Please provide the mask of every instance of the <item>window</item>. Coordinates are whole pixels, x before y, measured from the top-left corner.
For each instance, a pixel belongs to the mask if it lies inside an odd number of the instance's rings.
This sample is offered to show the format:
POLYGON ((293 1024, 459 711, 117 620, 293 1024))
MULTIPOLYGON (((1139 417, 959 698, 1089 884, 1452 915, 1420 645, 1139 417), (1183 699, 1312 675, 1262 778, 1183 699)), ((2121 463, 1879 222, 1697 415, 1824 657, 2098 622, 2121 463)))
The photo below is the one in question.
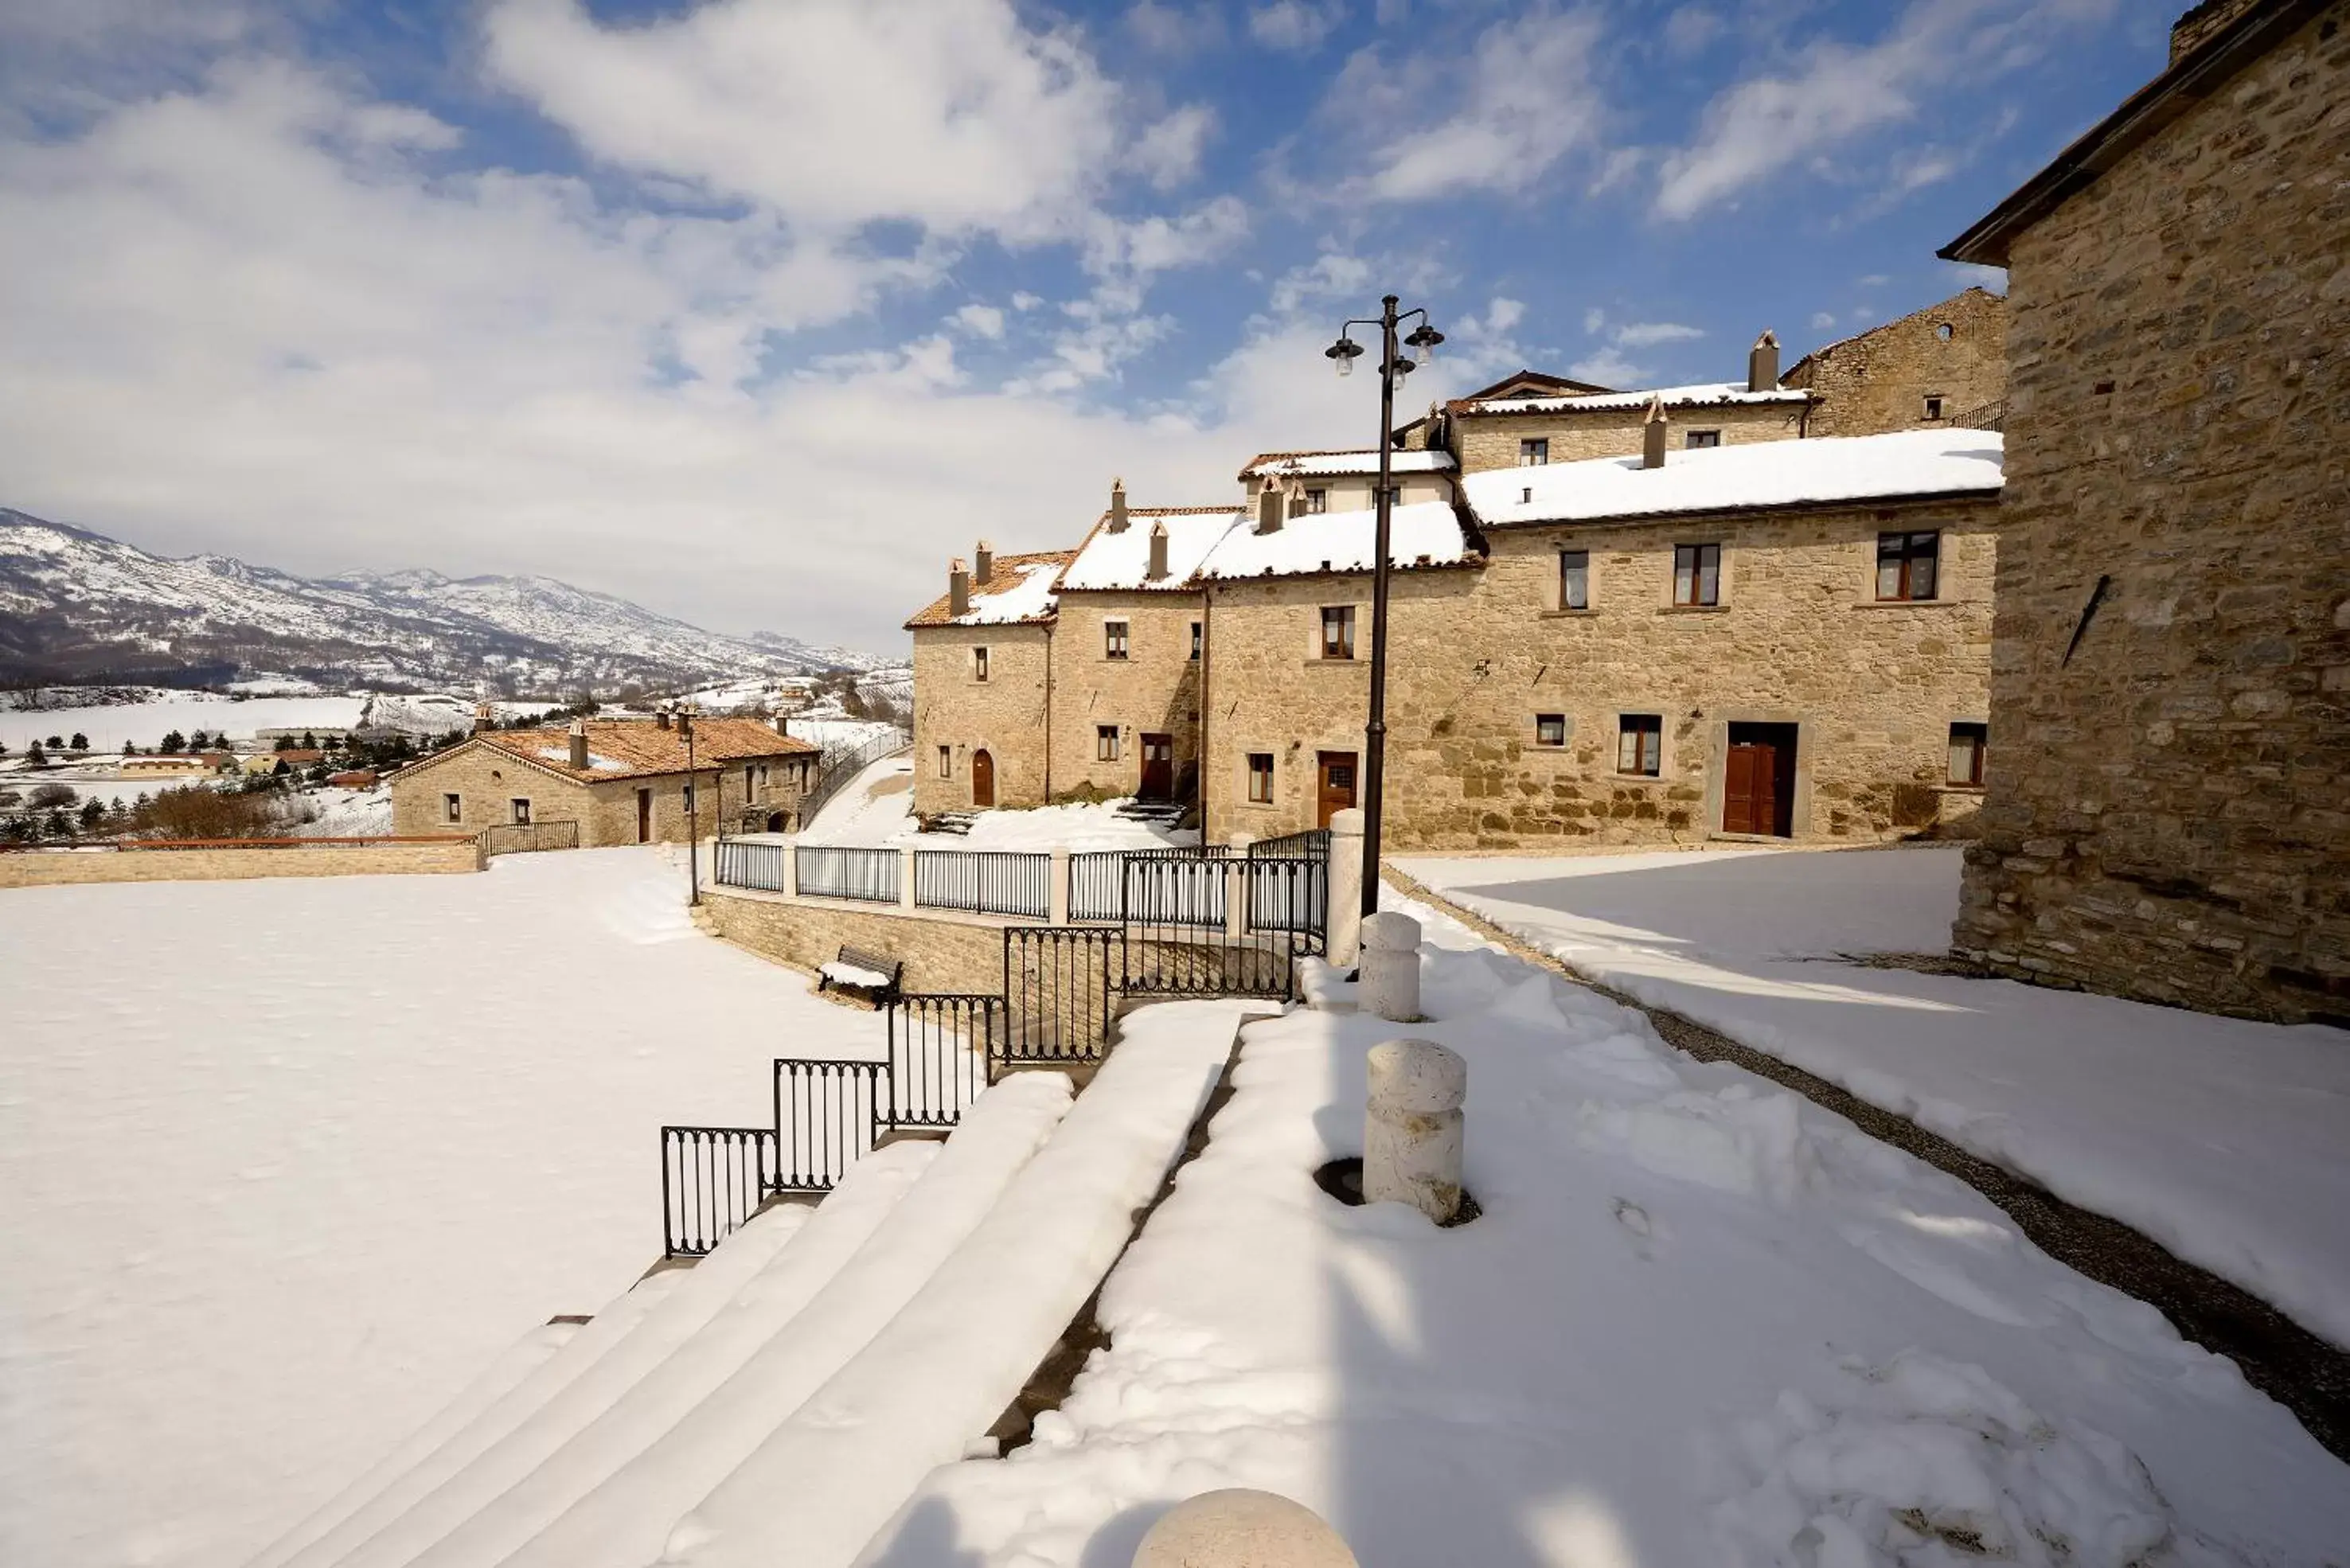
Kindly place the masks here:
POLYGON ((1985 758, 1987 748, 1987 725, 1980 722, 1955 722, 1950 727, 1948 781, 1952 784, 1981 787, 1983 784, 1985 758))
POLYGON ((978 681, 984 682, 990 679, 990 649, 984 646, 973 647, 973 677, 978 681))
POLYGON ((695 810, 695 787, 690 783, 683 785, 681 789, 681 806, 684 811, 690 814, 695 810))
POLYGON ((1674 605, 1684 607, 1713 606, 1719 604, 1720 544, 1676 545, 1675 549, 1674 605))
POLYGON ((1547 438, 1523 438, 1519 444, 1518 466, 1544 466, 1549 462, 1549 445, 1547 438))
POLYGON ((952 773, 952 754, 951 745, 941 744, 937 747, 937 776, 943 779, 951 777, 952 773))
POLYGON ((1321 612, 1321 658, 1332 660, 1352 660, 1355 656, 1355 608, 1350 607, 1325 607, 1321 612))
POLYGON ((1248 801, 1252 804, 1272 804, 1274 797, 1274 756, 1270 753, 1249 753, 1247 758, 1248 774, 1248 801))
POLYGON ((1196 621, 1190 623, 1190 648, 1189 659, 1198 661, 1202 658, 1204 642, 1204 629, 1202 622, 1196 621))
POLYGON ((1661 716, 1649 714, 1625 714, 1619 716, 1619 749, 1617 771, 1622 774, 1659 777, 1661 770, 1661 716))
POLYGON ((445 821, 453 824, 462 822, 462 796, 456 794, 444 794, 445 821))
POLYGON ((1940 396, 1926 396, 1923 400, 1923 417, 1928 421, 1939 421, 1944 418, 1944 407, 1945 400, 1940 396))
POLYGON ((1881 601, 1923 601, 1936 598, 1939 554, 1939 532, 1880 533, 1877 546, 1877 598, 1881 601))
POLYGON ((1536 745, 1545 747, 1562 747, 1566 743, 1567 727, 1565 714, 1551 713, 1536 715, 1536 745))
POLYGON ((1097 760, 1102 762, 1117 762, 1120 757, 1120 732, 1118 724, 1097 725, 1097 760))
POLYGON ((1685 448, 1689 450, 1701 450, 1718 448, 1721 443, 1721 432, 1718 430, 1692 430, 1686 432, 1685 448))
POLYGON ((1589 607, 1588 583, 1589 563, 1588 552, 1583 549, 1559 552, 1559 588, 1558 607, 1563 610, 1584 610, 1589 607))
POLYGON ((526 798, 514 798, 510 803, 512 823, 516 826, 528 826, 531 822, 531 801, 526 798))
POLYGON ((1328 511, 1328 491, 1325 488, 1308 488, 1303 492, 1302 502, 1299 509, 1302 514, 1310 515, 1325 514, 1328 511))
POLYGON ((1111 620, 1104 622, 1105 642, 1105 657, 1111 659, 1123 660, 1129 657, 1129 644, 1128 623, 1124 620, 1111 620))
POLYGON ((746 764, 744 784, 746 800, 756 800, 759 796, 759 770, 755 764, 746 764))
POLYGON ((1951 340, 1954 336, 1954 328, 1951 324, 1945 322, 1938 325, 1935 330, 1938 339, 1944 342, 1951 340))

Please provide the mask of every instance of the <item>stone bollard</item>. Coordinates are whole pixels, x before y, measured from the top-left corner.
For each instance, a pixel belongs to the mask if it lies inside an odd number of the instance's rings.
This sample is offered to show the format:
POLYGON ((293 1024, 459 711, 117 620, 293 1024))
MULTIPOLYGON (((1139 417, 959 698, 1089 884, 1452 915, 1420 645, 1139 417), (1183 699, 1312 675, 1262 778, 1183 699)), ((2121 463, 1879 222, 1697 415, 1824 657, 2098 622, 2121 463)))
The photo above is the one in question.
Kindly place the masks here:
POLYGON ((1419 1022, 1419 923, 1409 916, 1384 910, 1361 920, 1360 1008, 1390 1022, 1419 1022))
POLYGON ((1461 1199, 1466 1065, 1458 1054, 1435 1042, 1403 1038, 1374 1046, 1368 1054, 1368 1091, 1362 1189, 1365 1202, 1399 1201, 1416 1208, 1441 1225, 1453 1219, 1461 1199))
POLYGON ((1228 1489, 1203 1493, 1181 1502, 1157 1521, 1136 1550, 1131 1568, 1358 1568, 1356 1557, 1337 1532, 1311 1510, 1286 1498, 1253 1489, 1228 1489))
POLYGON ((1332 836, 1326 889, 1326 961, 1341 972, 1357 966, 1360 940, 1360 901, 1364 880, 1365 820, 1361 808, 1348 807, 1334 813, 1330 827, 1332 836))

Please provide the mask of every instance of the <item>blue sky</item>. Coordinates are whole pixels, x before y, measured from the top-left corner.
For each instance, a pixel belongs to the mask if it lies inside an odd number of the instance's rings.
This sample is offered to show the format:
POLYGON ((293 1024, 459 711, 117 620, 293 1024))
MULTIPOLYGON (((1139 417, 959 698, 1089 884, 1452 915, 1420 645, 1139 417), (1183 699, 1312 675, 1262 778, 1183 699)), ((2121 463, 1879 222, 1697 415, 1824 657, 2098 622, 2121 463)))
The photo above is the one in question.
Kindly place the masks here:
POLYGON ((0 299, 0 502, 174 553, 217 549, 304 573, 354 567, 545 572, 730 631, 764 628, 881 648, 977 536, 1011 550, 1073 542, 1120 474, 1141 504, 1217 502, 1255 450, 1366 441, 1376 424, 1375 386, 1330 378, 1318 348, 1388 289, 1429 306, 1451 341, 1404 394, 1414 409, 1526 364, 1622 387, 1731 378, 1766 325, 1796 354, 1977 282, 1932 252, 2161 67, 2171 7, 2131 0, 1643 0, 1509 6, 1471 0, 1154 0, 1055 8, 991 0, 0 0, 0 221, 13 238, 0 299))

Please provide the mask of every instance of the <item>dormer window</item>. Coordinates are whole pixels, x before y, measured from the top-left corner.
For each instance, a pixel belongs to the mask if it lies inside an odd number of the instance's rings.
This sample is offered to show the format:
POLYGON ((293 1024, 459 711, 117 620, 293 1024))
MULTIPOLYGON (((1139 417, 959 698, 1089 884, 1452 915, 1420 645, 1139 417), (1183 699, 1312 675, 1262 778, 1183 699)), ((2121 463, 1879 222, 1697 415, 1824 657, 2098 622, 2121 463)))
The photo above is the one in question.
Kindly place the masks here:
POLYGON ((1544 466, 1549 462, 1549 442, 1547 438, 1522 438, 1519 444, 1518 466, 1544 466))
POLYGON ((1718 448, 1721 445, 1721 431, 1718 430, 1692 430, 1686 432, 1685 450, 1707 450, 1718 448))
POLYGON ((1308 488, 1303 492, 1299 507, 1300 514, 1305 515, 1317 515, 1326 514, 1328 509, 1328 491, 1325 488, 1308 488))

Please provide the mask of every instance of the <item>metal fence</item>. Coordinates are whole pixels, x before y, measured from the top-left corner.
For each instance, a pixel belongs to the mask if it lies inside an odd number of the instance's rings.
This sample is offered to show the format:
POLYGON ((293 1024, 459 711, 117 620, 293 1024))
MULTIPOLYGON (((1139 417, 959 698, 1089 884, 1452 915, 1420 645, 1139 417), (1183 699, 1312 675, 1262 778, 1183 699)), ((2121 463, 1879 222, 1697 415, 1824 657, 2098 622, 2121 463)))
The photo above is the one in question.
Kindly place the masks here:
POLYGON ((942 1128, 959 1125, 962 1112, 986 1085, 988 1058, 1000 1054, 1004 1033, 1004 999, 996 995, 951 993, 915 993, 899 997, 886 1009, 892 1085, 886 1122, 891 1127, 942 1128))
POLYGON ((1329 829, 1322 828, 1277 836, 1252 843, 1245 853, 1250 859, 1276 858, 1303 858, 1315 859, 1326 863, 1330 857, 1331 833, 1329 829))
POLYGON ((511 853, 578 848, 579 843, 579 823, 568 820, 495 825, 482 829, 478 838, 485 855, 495 856, 511 853))
POLYGON ((796 885, 793 891, 801 896, 828 897, 882 903, 896 903, 899 897, 901 855, 898 850, 822 846, 800 846, 794 855, 796 885))
POLYGON ((915 856, 915 904, 924 907, 1044 919, 1050 914, 1052 857, 1049 853, 939 851, 924 850, 915 856))
POLYGON ((819 772, 815 781, 798 803, 799 820, 804 826, 811 822, 819 809, 867 767, 882 759, 910 748, 911 742, 910 732, 897 728, 847 751, 827 752, 819 760, 819 772))
POLYGON ((1014 1062, 1078 1062, 1098 1060, 1114 1016, 1124 964, 1124 935, 1118 929, 1104 927, 1012 927, 1004 930, 1004 981, 1005 1026, 1002 1055, 1014 1062))
POLYGON ((774 1061, 774 1107, 777 1157, 772 1191, 828 1192, 854 1163, 869 1152, 886 1119, 891 1067, 889 1062, 779 1058, 774 1061))
POLYGON ((1139 857, 1127 867, 1121 992, 1128 996, 1262 996, 1286 999, 1296 994, 1296 959, 1323 948, 1327 866, 1302 858, 1256 858, 1187 867, 1182 861, 1139 857), (1241 919, 1225 920, 1226 898, 1216 899, 1218 920, 1201 919, 1202 871, 1242 883, 1241 919))
POLYGON ((1288 933, 1305 939, 1307 950, 1325 951, 1329 889, 1328 860, 1301 857, 1254 857, 1246 862, 1247 927, 1250 931, 1288 933))
POLYGON ((785 846, 777 843, 725 839, 715 844, 713 879, 716 885, 782 893, 788 891, 785 884, 785 846))
POLYGON ((774 1128, 665 1126, 660 1130, 665 1256, 702 1256, 747 1221, 772 1189, 776 1162, 776 1134, 774 1128))

